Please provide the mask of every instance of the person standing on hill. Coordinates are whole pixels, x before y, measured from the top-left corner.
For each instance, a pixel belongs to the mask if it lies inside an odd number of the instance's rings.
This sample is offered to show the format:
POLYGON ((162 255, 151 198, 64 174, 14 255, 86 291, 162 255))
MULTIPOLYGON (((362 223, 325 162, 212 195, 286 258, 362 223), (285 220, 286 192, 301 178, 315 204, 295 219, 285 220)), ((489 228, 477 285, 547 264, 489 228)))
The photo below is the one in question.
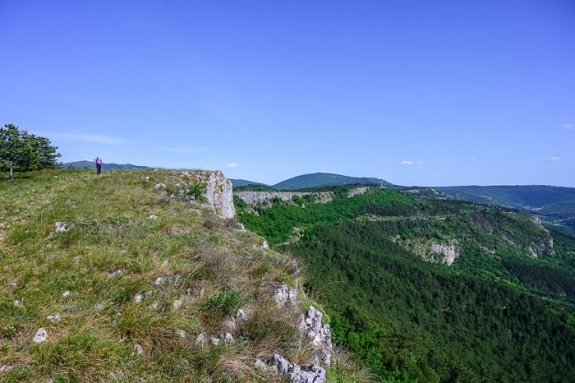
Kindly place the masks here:
POLYGON ((96 165, 96 169, 97 175, 101 174, 102 163, 102 159, 98 157, 97 156, 94 160, 94 161, 96 165))

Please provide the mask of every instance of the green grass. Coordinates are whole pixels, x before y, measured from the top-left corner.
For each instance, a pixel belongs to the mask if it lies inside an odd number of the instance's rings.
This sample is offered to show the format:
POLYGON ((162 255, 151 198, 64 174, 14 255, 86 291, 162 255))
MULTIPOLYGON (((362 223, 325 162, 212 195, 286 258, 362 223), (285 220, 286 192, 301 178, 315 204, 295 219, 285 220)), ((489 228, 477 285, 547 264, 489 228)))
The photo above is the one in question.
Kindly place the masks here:
MULTIPOLYGON (((255 245, 263 241, 253 233, 236 231, 235 221, 218 218, 198 195, 202 185, 193 186, 193 172, 151 170, 105 171, 99 176, 88 170, 55 170, 19 175, 14 181, 0 180, 0 335, 0 365, 10 367, 0 374, 0 380, 8 382, 164 382, 264 382, 283 381, 281 376, 268 375, 254 368, 256 358, 262 359, 275 352, 305 361, 305 346, 296 341, 295 324, 302 308, 278 312, 272 297, 273 287, 285 281, 298 286, 297 266, 292 258, 255 245), (225 332, 232 332, 235 340, 229 345, 196 344, 197 336, 219 337, 225 332), (40 326, 47 330, 48 340, 37 344, 31 341, 40 326), (240 307, 249 313, 249 321, 230 321, 240 307), (183 181, 189 183, 182 195, 174 192, 183 181), (64 223, 65 231, 57 231, 56 222, 64 223), (59 320, 47 318, 58 314, 59 320), (162 182, 166 187, 154 187, 162 182)), ((348 381, 352 374, 337 372, 339 381, 348 381)))

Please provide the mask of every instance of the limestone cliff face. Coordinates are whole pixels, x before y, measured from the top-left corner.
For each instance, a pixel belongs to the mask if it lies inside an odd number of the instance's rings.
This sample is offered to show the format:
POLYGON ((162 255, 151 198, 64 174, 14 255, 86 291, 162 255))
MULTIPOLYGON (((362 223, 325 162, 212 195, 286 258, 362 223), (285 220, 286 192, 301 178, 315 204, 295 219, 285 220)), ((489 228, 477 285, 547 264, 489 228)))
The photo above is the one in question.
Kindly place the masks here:
POLYGON ((209 203, 214 209, 216 213, 224 218, 235 218, 235 210, 233 202, 233 191, 232 182, 225 177, 220 171, 210 171, 206 184, 206 197, 209 203))
POLYGON ((186 170, 173 172, 168 185, 162 183, 155 186, 157 190, 166 189, 171 198, 181 199, 190 202, 194 201, 199 202, 203 200, 218 215, 226 219, 235 218, 235 208, 233 202, 233 189, 231 181, 226 178, 221 171, 211 170, 186 170), (199 186, 202 195, 200 197, 196 192, 199 186))
POLYGON ((301 197, 309 195, 315 196, 314 197, 315 202, 323 202, 323 203, 331 201, 333 199, 333 195, 329 192, 275 192, 253 191, 243 191, 241 192, 237 192, 234 194, 243 199, 246 203, 251 205, 254 204, 272 200, 278 198, 284 201, 289 201, 295 196, 301 197))

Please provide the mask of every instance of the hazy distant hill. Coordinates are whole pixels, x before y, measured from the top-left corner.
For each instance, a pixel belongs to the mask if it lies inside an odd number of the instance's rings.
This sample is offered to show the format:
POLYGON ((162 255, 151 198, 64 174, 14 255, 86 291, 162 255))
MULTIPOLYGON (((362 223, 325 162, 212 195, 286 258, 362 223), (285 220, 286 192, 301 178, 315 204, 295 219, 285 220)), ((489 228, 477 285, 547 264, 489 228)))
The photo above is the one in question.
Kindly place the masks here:
POLYGON ((454 199, 477 203, 510 207, 530 212, 539 216, 547 223, 558 225, 564 228, 566 232, 575 233, 575 188, 535 185, 526 186, 472 186, 440 187, 434 188, 454 199))
MULTIPOLYGON (((122 164, 108 163, 104 163, 102 166, 103 170, 116 170, 139 169, 148 169, 149 167, 130 164, 122 164)), ((78 169, 83 168, 95 169, 95 165, 92 161, 82 160, 84 161, 79 161, 67 163, 64 163, 63 166, 65 168, 73 167, 78 169)))
POLYGON ((442 192, 455 199, 484 204, 493 204, 541 212, 554 211, 560 210, 563 212, 575 213, 575 188, 533 185, 527 186, 472 186, 440 187, 434 188, 442 192))
POLYGON ((252 181, 241 179, 230 179, 230 180, 232 183, 234 188, 239 187, 241 187, 249 185, 261 185, 269 187, 269 186, 259 182, 252 181))
POLYGON ((326 186, 336 186, 353 184, 376 185, 390 187, 395 187, 395 185, 381 179, 370 177, 352 177, 329 173, 311 173, 297 176, 273 185, 274 188, 280 190, 292 190, 310 188, 314 188, 326 186))

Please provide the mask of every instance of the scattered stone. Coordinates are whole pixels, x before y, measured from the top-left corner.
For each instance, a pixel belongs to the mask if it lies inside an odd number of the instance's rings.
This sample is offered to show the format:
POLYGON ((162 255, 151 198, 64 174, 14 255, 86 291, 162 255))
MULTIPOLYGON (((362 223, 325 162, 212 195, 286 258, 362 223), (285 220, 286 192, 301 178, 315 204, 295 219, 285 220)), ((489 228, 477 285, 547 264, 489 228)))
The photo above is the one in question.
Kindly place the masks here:
POLYGON ((212 345, 215 345, 216 346, 220 344, 220 339, 215 337, 212 337, 211 340, 212 345))
POLYGON ((14 300, 13 303, 15 307, 23 307, 23 305, 25 298, 22 298, 18 300, 14 300))
POLYGON ((8 365, 3 365, 1 362, 0 365, 0 373, 4 372, 8 372, 12 370, 13 367, 8 365))
POLYGON ((63 297, 67 297, 70 296, 71 292, 67 290, 68 291, 65 291, 62 295, 63 297))
POLYGON ((155 189, 157 190, 161 189, 165 189, 166 187, 167 186, 163 183, 159 183, 155 185, 155 189))
POLYGON ((232 343, 234 339, 233 336, 230 332, 226 332, 223 337, 225 344, 226 344, 228 345, 232 343))
POLYGON ((204 345, 207 341, 207 337, 205 333, 203 332, 197 336, 195 344, 196 343, 198 345, 204 345))
POLYGON ((148 216, 148 219, 151 220, 156 220, 159 218, 154 214, 150 214, 152 215, 148 216))
POLYGON ((254 364, 254 367, 257 369, 261 370, 265 370, 267 369, 267 365, 262 361, 258 359, 257 358, 254 364))
POLYGON ((80 256, 77 256, 73 258, 73 262, 74 264, 78 264, 80 262, 81 258, 80 256))
POLYGON ((55 222, 54 227, 55 225, 55 232, 57 233, 70 231, 68 230, 71 228, 67 227, 67 222, 55 222))
POLYGON ((59 322, 61 317, 60 316, 59 314, 49 314, 46 319, 50 321, 51 323, 55 323, 59 322))
POLYGON ((133 297, 133 301, 136 303, 140 303, 142 301, 143 297, 144 296, 140 293, 138 293, 133 297))
POLYGON ((157 277, 154 283, 154 284, 158 286, 164 283, 165 279, 166 278, 161 277, 157 277))
POLYGON ((177 310, 178 309, 182 306, 183 302, 180 300, 175 300, 173 303, 173 308, 177 310))
POLYGON ((237 318, 241 320, 248 320, 248 316, 247 315, 243 309, 239 309, 237 312, 236 317, 237 318))
POLYGON ((187 335, 185 331, 180 329, 178 329, 177 328, 176 333, 180 338, 186 338, 187 335))
POLYGON ((122 274, 122 270, 121 269, 117 269, 119 270, 116 270, 107 274, 108 276, 108 278, 112 278, 116 276, 120 276, 122 274))
POLYGON ((144 352, 144 351, 143 347, 139 344, 135 344, 134 346, 134 350, 135 350, 137 355, 140 356, 142 356, 144 352))
POLYGON ((39 328, 36 333, 33 339, 34 344, 35 343, 39 343, 44 342, 47 338, 47 331, 43 328, 39 328))

